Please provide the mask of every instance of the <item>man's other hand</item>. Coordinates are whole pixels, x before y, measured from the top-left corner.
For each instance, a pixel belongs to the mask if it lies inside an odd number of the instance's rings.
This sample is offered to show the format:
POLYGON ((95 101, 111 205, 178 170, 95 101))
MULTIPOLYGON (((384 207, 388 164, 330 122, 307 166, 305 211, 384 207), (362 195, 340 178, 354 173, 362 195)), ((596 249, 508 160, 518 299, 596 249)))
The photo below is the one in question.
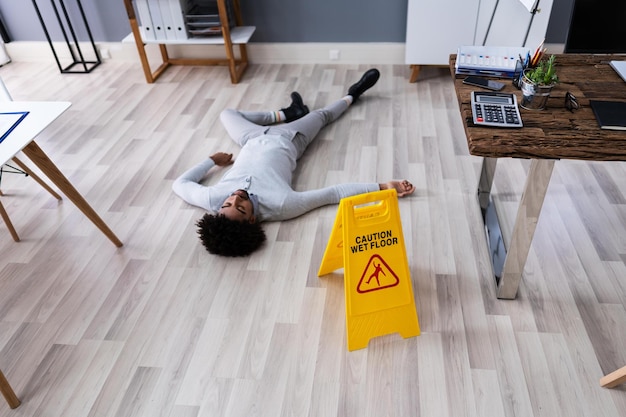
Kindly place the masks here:
POLYGON ((210 160, 211 158, 217 166, 225 166, 229 165, 233 163, 233 154, 231 153, 218 152, 210 156, 210 160))

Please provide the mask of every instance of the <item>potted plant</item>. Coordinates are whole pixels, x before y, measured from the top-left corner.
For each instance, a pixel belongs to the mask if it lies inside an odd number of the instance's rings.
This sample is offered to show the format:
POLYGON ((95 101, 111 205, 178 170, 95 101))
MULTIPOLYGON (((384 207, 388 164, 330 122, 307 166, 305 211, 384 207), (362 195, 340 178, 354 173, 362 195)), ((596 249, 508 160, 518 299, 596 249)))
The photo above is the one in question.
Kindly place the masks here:
POLYGON ((534 68, 528 68, 524 70, 521 82, 521 88, 523 96, 521 106, 526 109, 535 110, 541 110, 545 108, 548 98, 552 89, 558 82, 558 76, 556 72, 555 56, 551 55, 549 59, 540 61, 534 68))

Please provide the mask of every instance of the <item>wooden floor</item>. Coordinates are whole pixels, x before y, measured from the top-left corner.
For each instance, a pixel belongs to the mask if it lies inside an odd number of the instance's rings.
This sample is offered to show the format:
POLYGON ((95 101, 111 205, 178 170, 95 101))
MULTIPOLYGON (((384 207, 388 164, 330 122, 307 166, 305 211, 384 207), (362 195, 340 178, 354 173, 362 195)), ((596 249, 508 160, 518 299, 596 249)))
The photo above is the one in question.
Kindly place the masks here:
MULTIPOLYGON (((172 67, 153 85, 146 84, 139 64, 107 61, 89 74, 62 75, 52 63, 12 63, 0 68, 0 74, 15 100, 70 100, 74 105, 37 139, 39 143, 125 244, 118 249, 66 199, 59 203, 28 177, 5 173, 2 177, 3 202, 23 240, 16 244, 0 223, 0 366, 23 403, 13 411, 0 400, 0 416, 75 417, 306 416, 545 417, 566 416, 626 416, 626 387, 600 388, 600 377, 626 364, 626 164, 557 161, 517 300, 497 300, 475 193, 481 159, 469 156, 449 74, 443 69, 423 69, 418 83, 409 83, 409 66, 380 66, 381 80, 342 119, 324 131, 302 159, 294 186, 301 190, 342 182, 409 178, 418 186, 415 194, 399 203, 422 335, 405 340, 397 334, 373 338, 366 349, 347 352, 342 270, 319 279, 316 274, 335 218, 336 207, 326 207, 292 221, 265 224, 269 244, 248 259, 226 259, 206 254, 195 234, 194 222, 203 212, 184 203, 171 192, 172 180, 185 169, 215 151, 238 152, 218 120, 219 112, 226 107, 275 110, 288 104, 290 91, 299 90, 308 105, 316 108, 342 96, 368 66, 330 65, 251 65, 239 85, 232 85, 225 67, 172 67)), ((499 164, 494 189, 501 208, 513 219, 529 162, 503 159, 499 164)))

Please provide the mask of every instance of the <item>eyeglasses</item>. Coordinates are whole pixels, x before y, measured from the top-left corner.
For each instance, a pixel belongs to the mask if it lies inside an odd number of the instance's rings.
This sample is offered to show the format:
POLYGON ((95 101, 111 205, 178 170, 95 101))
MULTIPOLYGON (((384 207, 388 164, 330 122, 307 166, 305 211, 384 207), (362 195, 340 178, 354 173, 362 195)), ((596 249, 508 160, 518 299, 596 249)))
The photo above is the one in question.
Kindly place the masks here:
POLYGON ((576 98, 573 94, 568 91, 565 96, 565 108, 567 108, 570 112, 574 112, 574 111, 579 109, 579 104, 576 98))

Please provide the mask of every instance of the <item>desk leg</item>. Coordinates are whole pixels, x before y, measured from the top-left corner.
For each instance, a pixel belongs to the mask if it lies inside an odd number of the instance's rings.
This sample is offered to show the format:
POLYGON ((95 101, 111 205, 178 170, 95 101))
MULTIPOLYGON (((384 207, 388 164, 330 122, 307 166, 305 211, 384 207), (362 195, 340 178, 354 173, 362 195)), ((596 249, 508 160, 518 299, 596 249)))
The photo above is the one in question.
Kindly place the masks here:
POLYGON ((0 391, 5 398, 11 409, 15 409, 20 405, 20 401, 5 377, 1 370, 0 373, 0 391))
POLYGON ((20 240, 19 236, 16 231, 4 207, 0 201, 0 216, 4 221, 11 235, 15 242, 19 242, 20 240))
POLYGON ((517 215, 505 261, 502 274, 497 285, 497 298, 515 299, 519 285, 539 216, 551 177, 555 160, 532 160, 532 161, 518 210, 517 215))
POLYGON ((600 379, 600 385, 605 388, 613 388, 621 384, 626 383, 626 366, 625 366, 605 376, 600 379))
POLYGON ((59 195, 40 178, 27 166, 23 163, 17 157, 13 157, 13 161, 25 172, 52 195, 54 197, 58 200, 62 200, 61 196, 59 195))
POLYGON ((23 149, 23 153, 28 156, 51 181, 85 214, 117 247, 121 247, 123 244, 115 235, 106 224, 80 194, 48 157, 36 143, 33 141, 23 149))
POLYGON ((478 186, 478 198, 483 218, 485 220, 487 208, 489 204, 492 185, 497 163, 497 158, 489 158, 485 157, 482 164, 481 173, 478 186))

